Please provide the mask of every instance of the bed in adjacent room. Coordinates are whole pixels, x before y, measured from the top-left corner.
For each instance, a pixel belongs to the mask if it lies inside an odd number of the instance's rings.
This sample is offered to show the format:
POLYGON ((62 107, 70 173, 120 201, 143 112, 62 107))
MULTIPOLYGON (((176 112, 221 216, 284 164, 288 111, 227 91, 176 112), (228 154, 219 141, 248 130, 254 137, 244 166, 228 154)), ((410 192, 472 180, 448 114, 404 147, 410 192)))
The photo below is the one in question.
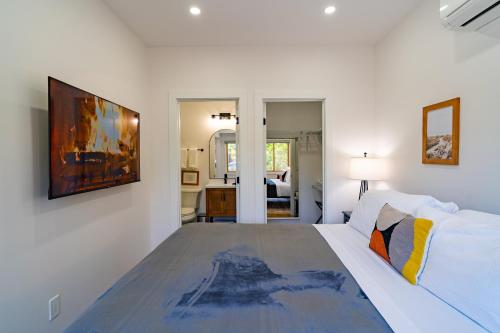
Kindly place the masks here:
POLYGON ((290 198, 291 194, 291 186, 289 182, 283 181, 279 179, 268 179, 266 180, 267 188, 267 198, 290 198))
POLYGON ((271 179, 266 179, 267 197, 266 196, 267 204, 267 216, 271 218, 290 217, 292 216, 291 205, 291 192, 292 192, 290 183, 281 179, 271 179))

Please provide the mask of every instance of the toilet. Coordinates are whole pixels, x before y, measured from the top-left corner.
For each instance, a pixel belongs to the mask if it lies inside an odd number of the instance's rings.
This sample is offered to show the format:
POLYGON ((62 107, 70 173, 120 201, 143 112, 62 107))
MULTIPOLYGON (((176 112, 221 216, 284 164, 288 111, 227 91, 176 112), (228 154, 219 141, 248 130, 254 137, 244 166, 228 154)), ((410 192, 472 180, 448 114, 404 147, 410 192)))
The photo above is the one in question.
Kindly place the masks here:
POLYGON ((181 189, 182 196, 181 199, 182 206, 181 210, 181 214, 182 224, 188 223, 196 221, 196 211, 198 207, 198 198, 201 191, 201 187, 189 186, 183 186, 181 189))

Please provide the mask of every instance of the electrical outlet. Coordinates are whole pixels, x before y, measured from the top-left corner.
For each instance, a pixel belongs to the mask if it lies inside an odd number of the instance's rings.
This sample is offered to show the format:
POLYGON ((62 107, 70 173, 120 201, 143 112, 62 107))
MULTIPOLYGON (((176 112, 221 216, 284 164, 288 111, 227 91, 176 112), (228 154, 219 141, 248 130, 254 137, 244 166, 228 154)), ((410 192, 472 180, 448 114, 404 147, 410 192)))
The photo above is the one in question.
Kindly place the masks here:
POLYGON ((59 316, 61 307, 60 296, 61 295, 57 294, 49 300, 49 321, 51 321, 58 317, 59 316))

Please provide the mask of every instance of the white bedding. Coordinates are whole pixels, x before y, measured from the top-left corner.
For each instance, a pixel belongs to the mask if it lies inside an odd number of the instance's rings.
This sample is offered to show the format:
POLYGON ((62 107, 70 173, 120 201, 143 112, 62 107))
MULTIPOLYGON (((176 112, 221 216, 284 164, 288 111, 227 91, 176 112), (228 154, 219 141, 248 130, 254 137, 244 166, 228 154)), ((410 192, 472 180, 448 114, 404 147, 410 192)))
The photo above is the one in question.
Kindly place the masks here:
POLYGON ((347 225, 314 225, 356 280, 367 296, 394 331, 403 333, 420 332, 430 333, 435 332, 465 332, 470 333, 487 332, 470 319, 420 286, 412 285, 368 248, 368 239, 359 232, 347 225))
POLYGON ((291 195, 291 187, 289 183, 281 181, 282 180, 276 179, 271 179, 271 180, 276 186, 277 197, 290 197, 291 195))

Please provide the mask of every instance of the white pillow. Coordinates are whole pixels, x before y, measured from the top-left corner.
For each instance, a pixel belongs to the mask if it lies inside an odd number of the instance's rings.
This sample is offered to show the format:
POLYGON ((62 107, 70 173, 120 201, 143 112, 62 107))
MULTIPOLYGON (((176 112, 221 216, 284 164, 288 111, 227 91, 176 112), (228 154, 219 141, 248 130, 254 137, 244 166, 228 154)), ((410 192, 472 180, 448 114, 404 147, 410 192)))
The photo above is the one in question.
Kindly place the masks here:
POLYGON ((361 199, 354 208, 349 223, 350 226, 362 233, 365 237, 370 238, 378 215, 382 207, 387 203, 396 209, 408 214, 415 216, 419 208, 426 206, 431 206, 446 212, 455 213, 458 209, 457 205, 453 203, 443 203, 430 196, 422 195, 415 195, 407 194, 391 190, 370 190, 363 195, 361 199))
POLYGON ((462 211, 442 224, 435 232, 431 241, 426 264, 420 279, 419 284, 478 323, 484 328, 492 332, 500 332, 500 216, 477 212, 467 211, 462 211))
POLYGON ((452 214, 436 208, 429 206, 424 206, 420 208, 419 208, 415 216, 414 217, 427 219, 433 221, 434 229, 439 226, 445 221, 456 216, 456 214, 452 214))
POLYGON ((488 225, 496 223, 500 224, 500 215, 496 215, 478 211, 468 210, 460 210, 460 211, 456 213, 456 215, 464 218, 469 220, 473 220, 475 223, 483 225, 484 224, 488 225))
POLYGON ((284 181, 285 182, 289 184, 290 184, 291 178, 291 172, 290 167, 288 167, 285 169, 286 173, 284 181))

